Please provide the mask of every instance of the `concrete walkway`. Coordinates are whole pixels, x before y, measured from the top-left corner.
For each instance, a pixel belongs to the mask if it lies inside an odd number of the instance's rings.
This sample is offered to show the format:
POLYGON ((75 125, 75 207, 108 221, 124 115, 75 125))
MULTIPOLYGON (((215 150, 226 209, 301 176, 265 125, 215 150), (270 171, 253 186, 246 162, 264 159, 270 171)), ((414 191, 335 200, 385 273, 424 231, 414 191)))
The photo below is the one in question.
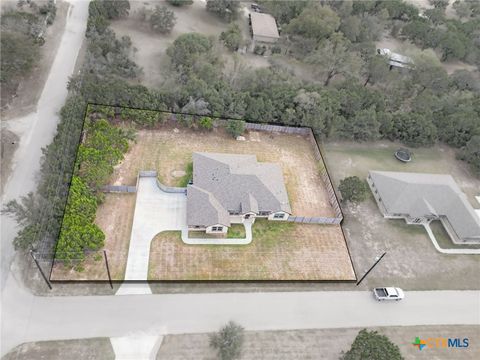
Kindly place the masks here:
POLYGON ((430 224, 423 224, 423 225, 427 232, 429 237, 437 251, 441 253, 448 254, 454 254, 473 255, 479 255, 480 253, 480 249, 445 249, 440 247, 429 225, 430 224))
POLYGON ((192 245, 246 245, 252 242, 252 220, 246 220, 243 224, 245 228, 245 232, 246 236, 245 238, 188 238, 188 229, 183 229, 181 235, 182 241, 187 244, 192 245))
POLYGON ((157 185, 155 177, 141 177, 138 182, 136 202, 126 269, 125 280, 147 280, 148 274, 148 268, 151 240, 159 233, 165 231, 178 231, 186 228, 186 195, 182 193, 167 193, 161 190, 157 185))
POLYGON ((155 360, 159 349, 163 340, 163 336, 138 334, 134 336, 118 337, 109 338, 115 354, 115 360, 155 360))

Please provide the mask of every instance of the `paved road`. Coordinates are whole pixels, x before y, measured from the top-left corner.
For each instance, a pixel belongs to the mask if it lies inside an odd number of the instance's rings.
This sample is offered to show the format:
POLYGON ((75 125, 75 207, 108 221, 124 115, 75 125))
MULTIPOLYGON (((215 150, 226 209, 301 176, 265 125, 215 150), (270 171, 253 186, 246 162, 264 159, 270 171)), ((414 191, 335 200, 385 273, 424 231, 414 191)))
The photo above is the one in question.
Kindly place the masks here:
POLYGON ((480 291, 436 291, 406 292, 406 299, 400 302, 380 303, 374 300, 371 292, 361 291, 291 292, 257 293, 227 293, 193 294, 55 297, 35 297, 17 286, 14 279, 10 277, 7 291, 2 298, 4 309, 8 309, 2 320, 2 354, 21 342, 44 340, 96 337, 115 337, 139 334, 146 336, 214 331, 229 320, 239 321, 247 330, 266 330, 408 325, 461 324, 480 324, 480 291))
MULTIPOLYGON (((52 141, 59 118, 57 114, 65 102, 67 95, 66 85, 73 72, 78 53, 84 38, 88 13, 88 1, 82 0, 68 0, 72 3, 69 9, 65 29, 57 53, 38 103, 36 112, 30 114, 22 118, 13 119, 2 125, 7 127, 20 136, 19 147, 14 156, 12 164, 12 173, 4 189, 2 203, 12 199, 16 199, 36 189, 36 176, 40 167, 41 149, 52 141)), ((7 274, 14 254, 12 241, 17 231, 14 221, 8 217, 1 215, 1 288, 4 288, 7 274)))

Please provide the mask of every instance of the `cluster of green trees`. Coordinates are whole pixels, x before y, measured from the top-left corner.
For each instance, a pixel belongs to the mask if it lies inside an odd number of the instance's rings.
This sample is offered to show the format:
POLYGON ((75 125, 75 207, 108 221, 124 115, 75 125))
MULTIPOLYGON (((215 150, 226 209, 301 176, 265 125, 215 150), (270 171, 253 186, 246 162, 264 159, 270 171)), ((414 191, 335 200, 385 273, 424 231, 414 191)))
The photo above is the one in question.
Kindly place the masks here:
POLYGON ((395 344, 386 336, 381 334, 376 331, 370 331, 363 329, 358 334, 349 350, 341 356, 341 360, 373 359, 380 360, 400 360, 404 359, 400 352, 399 347, 395 344))
POLYGON ((97 206, 101 202, 102 198, 100 190, 102 186, 106 185, 113 171, 113 167, 122 159, 124 154, 128 149, 128 141, 131 137, 130 133, 119 127, 114 126, 104 119, 96 119, 89 108, 83 135, 84 141, 79 145, 78 154, 62 225, 56 249, 56 258, 68 264, 70 260, 83 260, 85 250, 98 250, 103 246, 105 237, 103 233, 94 222, 97 206))

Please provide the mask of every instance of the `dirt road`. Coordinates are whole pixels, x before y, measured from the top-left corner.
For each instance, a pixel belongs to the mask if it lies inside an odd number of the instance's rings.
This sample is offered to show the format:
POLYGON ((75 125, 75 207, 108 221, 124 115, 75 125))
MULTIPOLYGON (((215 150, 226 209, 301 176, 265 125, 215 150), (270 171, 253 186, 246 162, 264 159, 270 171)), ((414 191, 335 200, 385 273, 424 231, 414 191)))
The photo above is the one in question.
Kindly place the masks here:
MULTIPOLYGON (((57 124, 59 120, 58 113, 67 98, 67 91, 66 87, 68 79, 72 74, 80 47, 81 47, 85 32, 88 13, 88 1, 78 0, 71 0, 71 6, 67 16, 67 21, 64 33, 54 61, 38 103, 37 110, 21 118, 13 119, 5 124, 8 129, 20 137, 19 146, 12 160, 12 172, 10 178, 6 181, 2 198, 2 204, 12 199, 16 199, 29 192, 35 190, 37 182, 36 178, 40 165, 40 161, 42 154, 41 149, 50 143, 55 133, 57 124)), ((17 230, 15 221, 1 214, 1 288, 4 288, 9 269, 14 253, 12 242, 17 230)))

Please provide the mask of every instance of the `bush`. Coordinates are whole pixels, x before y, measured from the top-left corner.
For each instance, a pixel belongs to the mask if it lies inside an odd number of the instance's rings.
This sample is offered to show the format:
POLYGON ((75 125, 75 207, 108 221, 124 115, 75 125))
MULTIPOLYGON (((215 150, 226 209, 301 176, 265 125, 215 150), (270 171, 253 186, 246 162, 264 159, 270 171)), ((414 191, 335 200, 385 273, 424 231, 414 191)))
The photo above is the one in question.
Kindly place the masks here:
POLYGON ((157 5, 149 20, 151 29, 156 32, 161 33, 170 33, 172 30, 176 22, 176 18, 173 11, 169 10, 166 6, 159 6, 157 5))
POLYGON ((254 53, 258 55, 262 55, 262 57, 265 53, 267 49, 266 46, 262 45, 256 45, 254 49, 254 53))
POLYGON ((213 120, 209 117, 202 117, 199 122, 200 127, 203 129, 208 130, 212 130, 213 128, 213 120))
POLYGON ((276 46, 272 46, 271 49, 271 53, 274 54, 280 54, 282 50, 280 46, 274 45, 276 46))
POLYGON ((226 127, 226 131, 235 138, 243 134, 244 130, 245 130, 245 123, 244 121, 236 120, 228 120, 226 127))
POLYGON ((218 333, 214 334, 210 337, 210 346, 218 351, 218 355, 221 360, 231 360, 240 358, 242 348, 244 341, 244 328, 232 321, 230 321, 227 325, 222 328, 218 333))
POLYGON ((393 343, 385 336, 380 334, 376 331, 372 331, 370 332, 363 328, 359 333, 355 339, 349 351, 342 356, 342 360, 355 360, 364 359, 387 360, 402 360, 403 358, 397 345, 393 343))
POLYGON ((180 7, 185 5, 189 5, 193 4, 193 0, 167 0, 167 2, 173 6, 175 6, 180 7))
POLYGON ((238 15, 239 10, 240 6, 240 2, 237 0, 207 0, 206 5, 206 10, 215 13, 220 17, 228 21, 234 20, 238 15))
POLYGON ((222 32, 220 36, 220 39, 228 49, 232 51, 236 51, 239 49, 243 42, 242 34, 240 28, 237 24, 233 24, 229 26, 229 27, 226 31, 222 32))
POLYGON ((342 198, 344 201, 360 202, 365 200, 367 196, 368 192, 368 186, 365 181, 362 180, 356 176, 351 176, 344 179, 340 181, 339 190, 341 192, 342 198))

